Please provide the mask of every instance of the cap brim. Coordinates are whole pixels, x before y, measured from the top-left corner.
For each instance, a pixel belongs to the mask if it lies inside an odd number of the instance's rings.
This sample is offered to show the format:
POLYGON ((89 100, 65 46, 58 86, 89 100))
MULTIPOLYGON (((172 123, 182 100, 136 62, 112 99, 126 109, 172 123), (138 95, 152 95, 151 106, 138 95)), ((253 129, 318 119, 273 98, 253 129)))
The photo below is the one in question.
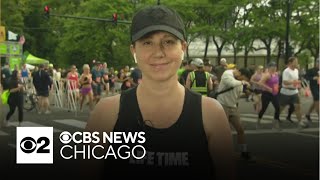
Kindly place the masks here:
POLYGON ((193 64, 197 67, 204 67, 204 65, 201 65, 193 64))
POLYGON ((153 26, 149 26, 145 28, 144 28, 133 35, 132 36, 132 42, 134 42, 136 41, 145 35, 151 32, 156 31, 165 31, 170 33, 174 35, 178 38, 182 40, 184 40, 184 37, 182 33, 173 28, 169 26, 163 25, 151 25, 153 26))

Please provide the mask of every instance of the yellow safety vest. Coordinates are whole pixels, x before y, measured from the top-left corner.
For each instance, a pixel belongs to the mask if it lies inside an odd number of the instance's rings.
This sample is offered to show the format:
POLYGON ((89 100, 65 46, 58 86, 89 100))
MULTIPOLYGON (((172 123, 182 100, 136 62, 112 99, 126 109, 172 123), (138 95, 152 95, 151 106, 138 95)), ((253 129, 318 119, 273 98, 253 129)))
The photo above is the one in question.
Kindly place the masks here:
POLYGON ((192 91, 197 92, 203 95, 203 96, 207 96, 207 92, 208 90, 207 86, 207 82, 209 75, 209 73, 207 72, 205 72, 206 80, 205 86, 203 87, 197 87, 196 83, 195 72, 193 71, 194 72, 190 72, 190 79, 192 83, 191 85, 191 89, 192 91))

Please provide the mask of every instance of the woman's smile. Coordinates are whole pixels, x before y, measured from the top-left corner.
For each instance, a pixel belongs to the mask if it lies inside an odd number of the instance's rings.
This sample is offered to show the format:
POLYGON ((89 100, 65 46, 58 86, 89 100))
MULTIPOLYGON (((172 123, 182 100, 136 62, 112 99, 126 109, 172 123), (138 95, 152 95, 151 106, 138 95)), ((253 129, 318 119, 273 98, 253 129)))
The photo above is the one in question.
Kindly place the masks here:
POLYGON ((167 69, 169 64, 171 63, 169 62, 164 62, 162 63, 154 63, 148 64, 155 70, 166 70, 167 69))

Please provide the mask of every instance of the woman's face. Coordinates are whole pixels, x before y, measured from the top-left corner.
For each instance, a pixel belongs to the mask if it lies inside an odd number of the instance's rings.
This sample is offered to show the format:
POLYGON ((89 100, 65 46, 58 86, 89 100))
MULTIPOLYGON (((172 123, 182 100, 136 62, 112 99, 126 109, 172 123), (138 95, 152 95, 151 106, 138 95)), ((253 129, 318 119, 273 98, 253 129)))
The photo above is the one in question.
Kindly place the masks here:
POLYGON ((76 72, 76 66, 72 66, 71 69, 72 72, 76 72))
POLYGON ((142 72, 144 78, 146 78, 157 81, 164 81, 169 79, 176 75, 176 73, 180 66, 183 58, 184 52, 186 49, 186 43, 184 42, 182 43, 180 39, 169 33, 161 31, 157 31, 159 32, 152 33, 136 41, 134 45, 131 46, 131 50, 132 54, 136 53, 137 61, 138 65, 142 72))
POLYGON ((258 70, 257 68, 257 73, 261 74, 262 72, 263 74, 263 68, 259 68, 258 70))
POLYGON ((268 70, 270 73, 273 73, 277 71, 277 67, 269 67, 268 70))
POLYGON ((90 68, 86 67, 87 68, 83 68, 83 72, 85 73, 89 73, 90 72, 90 68))

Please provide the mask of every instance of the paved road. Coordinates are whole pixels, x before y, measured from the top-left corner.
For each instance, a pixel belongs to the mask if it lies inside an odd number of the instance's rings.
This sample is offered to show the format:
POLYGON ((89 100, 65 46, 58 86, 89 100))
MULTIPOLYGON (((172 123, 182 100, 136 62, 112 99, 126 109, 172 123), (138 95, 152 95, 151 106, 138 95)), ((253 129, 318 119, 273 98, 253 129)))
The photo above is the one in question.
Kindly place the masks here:
MULTIPOLYGON (((252 163, 240 162, 239 168, 242 179, 251 179, 254 177, 261 179, 280 178, 280 177, 288 179, 292 178, 297 179, 319 179, 319 118, 316 114, 312 114, 313 123, 310 123, 310 127, 302 130, 298 130, 295 115, 292 115, 293 124, 286 120, 287 110, 284 110, 281 115, 281 125, 282 131, 278 131, 272 130, 272 123, 274 110, 272 104, 270 104, 264 116, 261 129, 257 131, 255 128, 257 116, 253 110, 252 104, 243 99, 241 99, 239 103, 239 109, 241 113, 241 118, 246 131, 246 135, 249 149, 256 158, 256 162, 252 163)), ((306 113, 309 107, 312 102, 312 98, 302 98, 302 112, 306 113)))
MULTIPOLYGON (((313 120, 309 128, 298 131, 296 122, 293 124, 285 120, 285 113, 282 114, 282 124, 281 122, 282 131, 275 131, 271 129, 272 125, 272 120, 273 108, 271 103, 263 119, 261 129, 255 130, 255 124, 257 115, 253 112, 252 104, 241 98, 239 105, 242 121, 246 130, 246 135, 248 143, 248 147, 254 156, 255 161, 244 161, 239 158, 238 162, 238 176, 242 179, 252 179, 257 178, 261 179, 280 178, 291 178, 318 179, 319 175, 319 120, 317 114, 312 114, 313 120)), ((85 126, 88 115, 87 111, 77 114, 59 109, 53 109, 52 114, 44 115, 40 115, 35 112, 31 112, 25 113, 25 121, 23 126, 49 126, 54 128, 54 139, 57 140, 60 132, 65 131, 73 132, 82 130, 85 126)), ((16 137, 17 115, 14 115, 10 126, 5 128, 0 128, 0 151, 1 165, 9 164, 14 167, 15 161, 15 149, 16 137)), ((311 98, 303 98, 303 110, 305 113, 311 102, 311 98)), ((22 166, 26 169, 32 171, 34 166, 22 166)), ((72 166, 72 162, 64 162, 63 166, 72 166)), ((46 166, 35 166, 45 171, 46 166)), ((236 142, 236 135, 233 131, 235 140, 236 142)), ((293 120, 296 121, 296 119, 293 115, 293 120)), ((9 176, 14 177, 15 173, 9 176)), ((55 159, 58 157, 56 154, 55 159)), ((58 167, 59 164, 54 166, 58 167)), ((237 150, 236 144, 235 149, 237 150)))

